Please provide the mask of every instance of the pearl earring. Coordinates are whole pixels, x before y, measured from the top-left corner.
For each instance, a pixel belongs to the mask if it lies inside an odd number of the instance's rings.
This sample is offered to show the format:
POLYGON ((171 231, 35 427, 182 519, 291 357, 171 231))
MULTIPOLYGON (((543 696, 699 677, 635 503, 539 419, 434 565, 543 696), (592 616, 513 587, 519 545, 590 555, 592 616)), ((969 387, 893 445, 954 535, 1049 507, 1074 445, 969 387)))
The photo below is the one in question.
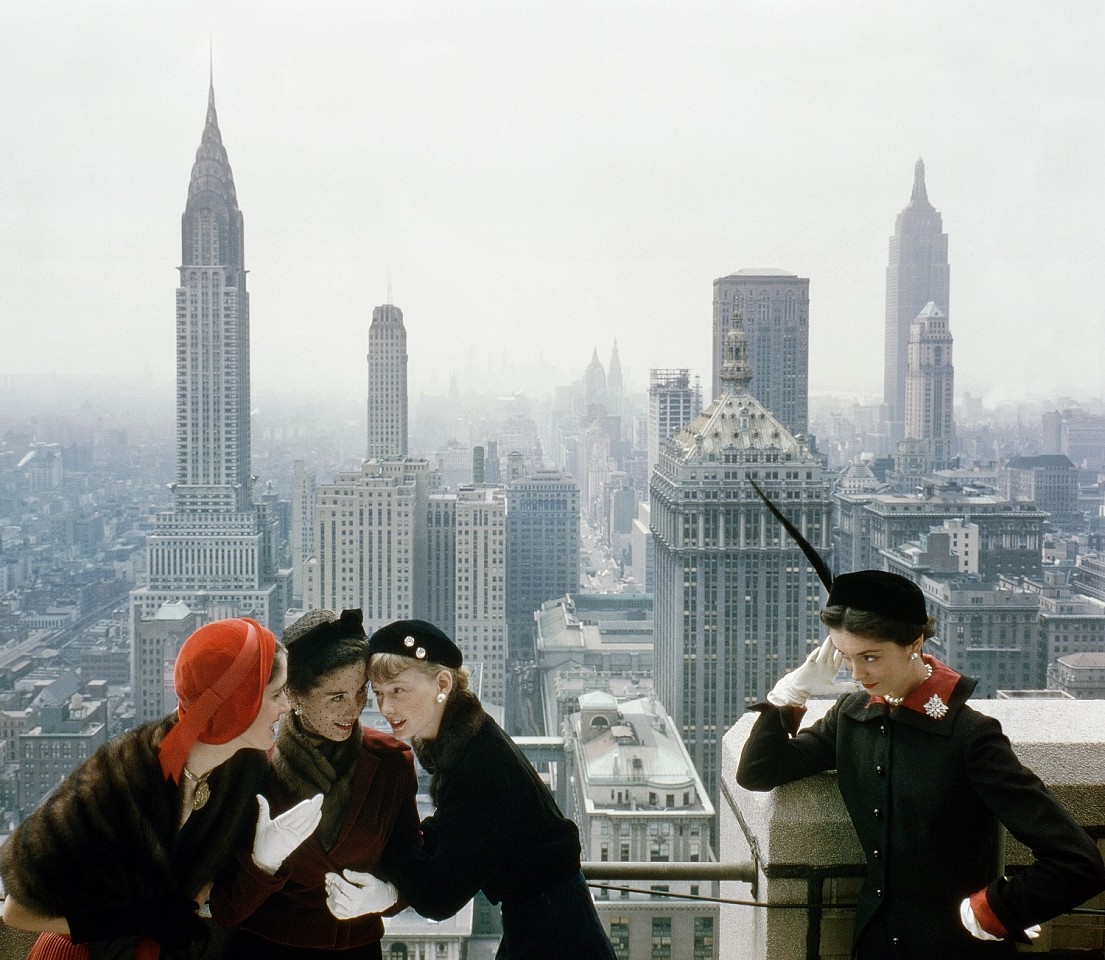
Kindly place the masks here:
POLYGON ((439 692, 436 697, 436 701, 439 703, 444 703, 447 697, 446 692, 439 692))
POLYGON ((302 706, 297 704, 294 708, 294 712, 296 716, 302 716, 302 706))
POLYGON ((909 659, 914 661, 918 659, 919 657, 919 653, 915 651, 913 652, 912 652, 909 659))

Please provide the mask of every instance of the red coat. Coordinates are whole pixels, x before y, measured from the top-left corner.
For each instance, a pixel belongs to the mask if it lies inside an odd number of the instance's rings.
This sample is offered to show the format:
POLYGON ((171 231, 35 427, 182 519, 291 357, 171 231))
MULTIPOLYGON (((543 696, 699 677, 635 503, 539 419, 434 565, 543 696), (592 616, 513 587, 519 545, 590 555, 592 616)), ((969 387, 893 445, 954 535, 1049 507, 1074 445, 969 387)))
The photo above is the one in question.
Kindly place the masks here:
MULTIPOLYGON (((419 819, 415 802, 416 780, 410 746, 388 735, 364 729, 362 749, 353 773, 348 809, 334 845, 327 852, 316 833, 303 842, 271 877, 255 866, 249 849, 239 852, 235 868, 217 882, 210 898, 213 917, 225 926, 238 926, 262 937, 287 946, 321 949, 345 949, 379 941, 383 935, 383 924, 378 914, 338 921, 326 907, 325 874, 346 869, 376 872, 385 847, 390 843, 402 847, 419 844, 419 819)), ((273 771, 265 791, 274 817, 297 802, 273 771)))

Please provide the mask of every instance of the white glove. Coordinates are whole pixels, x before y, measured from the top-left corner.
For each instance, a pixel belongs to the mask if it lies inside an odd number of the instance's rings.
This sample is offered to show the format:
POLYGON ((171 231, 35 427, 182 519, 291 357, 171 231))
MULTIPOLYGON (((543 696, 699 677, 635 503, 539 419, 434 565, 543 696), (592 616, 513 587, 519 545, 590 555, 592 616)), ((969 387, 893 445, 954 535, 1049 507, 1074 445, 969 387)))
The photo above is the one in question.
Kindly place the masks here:
MULTIPOLYGON (((984 930, 978 922, 971 906, 970 898, 965 898, 960 905, 960 916, 963 927, 977 939, 987 941, 995 941, 1004 939, 993 935, 984 930)), ((1024 932, 1028 939, 1033 940, 1039 937, 1041 932, 1041 927, 1037 924, 1025 929, 1024 932)))
POLYGON ((317 827, 321 819, 322 812, 323 794, 320 793, 299 803, 275 818, 271 818, 267 799, 261 794, 257 795, 259 810, 252 852, 254 863, 266 873, 275 874, 287 856, 301 844, 317 827))
POLYGON ((332 872, 326 873, 327 906, 334 917, 340 920, 346 920, 368 914, 378 914, 398 901, 398 894, 394 885, 378 878, 370 873, 345 869, 342 876, 332 872))
POLYGON ((767 696, 768 701, 777 706, 802 706, 810 697, 820 693, 834 695, 841 693, 846 686, 834 682, 844 657, 833 645, 830 638, 826 638, 822 644, 808 656, 804 663, 780 678, 767 696))

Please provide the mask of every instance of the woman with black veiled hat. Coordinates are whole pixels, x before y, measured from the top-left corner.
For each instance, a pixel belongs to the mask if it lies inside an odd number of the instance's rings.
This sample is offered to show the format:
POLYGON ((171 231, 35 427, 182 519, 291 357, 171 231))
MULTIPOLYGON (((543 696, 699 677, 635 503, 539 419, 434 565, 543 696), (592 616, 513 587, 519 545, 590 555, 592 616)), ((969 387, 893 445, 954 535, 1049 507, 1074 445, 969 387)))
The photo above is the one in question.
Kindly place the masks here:
POLYGON ((379 913, 392 906, 394 898, 374 911, 334 913, 327 906, 327 874, 355 878, 380 869, 381 858, 390 844, 405 849, 419 845, 419 821, 415 802, 416 780, 410 747, 394 737, 361 727, 359 719, 367 699, 368 644, 359 608, 336 613, 327 609, 307 612, 283 632, 288 654, 287 689, 294 710, 281 725, 264 794, 273 811, 280 812, 317 793, 322 793, 321 823, 315 833, 274 870, 260 865, 244 850, 238 856, 238 869, 216 884, 211 896, 211 910, 217 921, 239 927, 234 953, 256 960, 309 960, 314 957, 372 960, 380 957, 384 927, 379 913))
POLYGON ((1086 901, 1105 888, 1105 868, 1094 842, 1016 756, 996 720, 974 710, 966 702, 976 684, 922 651, 925 639, 934 634, 922 591, 911 581, 886 571, 867 570, 838 576, 830 581, 828 602, 820 616, 830 635, 801 666, 785 675, 770 692, 744 748, 737 773, 737 783, 749 790, 765 790, 822 771, 836 769, 838 786, 868 861, 855 919, 852 955, 860 960, 953 958, 968 960, 1014 954, 1014 941, 1026 942, 1039 933, 1037 925, 1086 901), (798 731, 807 698, 830 690, 842 663, 862 689, 840 697, 823 718, 798 731), (1010 876, 1003 876, 1001 826, 1033 851, 1034 864, 1010 876))
MULTIPOLYGON (((397 736, 411 741, 422 765, 430 772, 435 814, 422 822, 423 847, 387 850, 381 866, 405 900, 421 915, 437 920, 452 916, 480 890, 502 909, 503 935, 497 954, 498 960, 554 960, 614 960, 614 952, 600 922, 580 868, 580 844, 576 825, 561 814, 550 792, 519 749, 484 710, 470 689, 460 650, 444 632, 423 620, 402 620, 387 625, 371 635, 369 676, 380 710, 397 736)), ((328 878, 330 909, 340 913, 378 909, 396 898, 395 888, 368 875, 353 879, 334 874, 328 878)))

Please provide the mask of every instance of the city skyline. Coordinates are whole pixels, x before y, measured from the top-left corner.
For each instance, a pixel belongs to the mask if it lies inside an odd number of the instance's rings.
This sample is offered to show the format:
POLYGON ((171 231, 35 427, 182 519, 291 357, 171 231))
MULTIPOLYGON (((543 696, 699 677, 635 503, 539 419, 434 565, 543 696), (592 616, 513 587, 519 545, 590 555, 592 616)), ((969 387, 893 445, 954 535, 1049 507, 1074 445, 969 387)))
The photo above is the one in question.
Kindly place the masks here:
POLYGON ((179 200, 173 189, 193 161, 211 46, 222 129, 248 206, 255 388, 363 394, 371 307, 390 300, 403 309, 409 338, 411 394, 441 391, 469 358, 511 359, 524 371, 540 353, 560 383, 580 376, 595 347, 603 358, 617 339, 629 389, 645 390, 650 367, 686 367, 709 382, 711 283, 740 269, 775 268, 810 278, 810 391, 881 395, 886 248, 922 157, 929 195, 944 218, 954 272, 957 388, 1003 401, 1047 393, 1100 397, 1105 340, 1084 280, 1105 252, 1096 224, 1105 210, 1099 165, 1104 131, 1092 49, 1105 32, 1105 13, 1090 4, 1022 4, 959 9, 943 2, 920 12, 901 4, 827 11, 784 4, 703 5, 697 18, 663 2, 630 23, 613 6, 526 8, 484 2, 464 9, 335 5, 324 20, 297 3, 279 17, 256 17, 259 8, 192 4, 197 35, 144 6, 121 3, 59 16, 54 4, 4 11, 3 75, 13 92, 2 203, 7 230, 0 317, 9 336, 0 373, 171 385, 173 368, 171 280, 179 200), (1048 330, 1048 348, 1009 331, 1048 330))

